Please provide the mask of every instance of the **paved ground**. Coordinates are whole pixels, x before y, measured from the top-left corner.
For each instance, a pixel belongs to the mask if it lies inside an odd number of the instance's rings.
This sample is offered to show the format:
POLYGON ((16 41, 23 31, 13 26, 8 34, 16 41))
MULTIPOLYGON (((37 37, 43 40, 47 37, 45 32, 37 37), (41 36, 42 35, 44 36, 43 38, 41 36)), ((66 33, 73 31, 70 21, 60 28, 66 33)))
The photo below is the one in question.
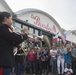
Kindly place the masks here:
MULTIPOLYGON (((23 75, 36 75, 34 74, 20 74, 23 75)), ((49 73, 48 75, 56 75, 58 74, 53 74, 49 73)), ((11 73, 11 75, 17 75, 15 73, 11 73)), ((42 75, 44 75, 43 73, 42 75)), ((38 75, 39 75, 39 74, 38 73, 38 75)))
MULTIPOLYGON (((34 74, 20 74, 23 75, 36 75, 34 74)), ((17 75, 15 73, 11 73, 11 75, 17 75)), ((39 73, 38 75, 40 75, 39 73)), ((44 75, 44 74, 43 73, 43 75, 44 75)))
MULTIPOLYGON (((20 74, 23 75, 34 75, 32 74, 20 74)), ((17 75, 15 73, 11 73, 11 75, 17 75)))

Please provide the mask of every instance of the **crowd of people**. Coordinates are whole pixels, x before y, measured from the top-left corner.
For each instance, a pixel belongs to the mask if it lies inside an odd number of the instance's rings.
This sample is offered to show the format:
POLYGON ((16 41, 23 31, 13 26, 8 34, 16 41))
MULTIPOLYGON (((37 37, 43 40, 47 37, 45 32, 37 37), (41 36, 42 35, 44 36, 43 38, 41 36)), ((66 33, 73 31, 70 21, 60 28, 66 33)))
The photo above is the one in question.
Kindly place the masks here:
POLYGON ((13 31, 11 27, 12 25, 12 17, 10 13, 6 12, 0 12, 0 60, 1 58, 0 63, 0 75, 10 75, 10 73, 11 71, 16 73, 16 75, 21 75, 21 73, 25 73, 25 74, 26 75, 26 73, 30 73, 37 75, 39 74, 40 75, 47 75, 51 73, 53 74, 64 75, 76 75, 76 46, 75 42, 72 46, 68 44, 64 45, 66 46, 62 45, 56 46, 54 45, 50 47, 45 47, 39 48, 41 47, 35 47, 31 45, 27 49, 23 48, 22 47, 21 43, 28 38, 28 36, 29 30, 26 28, 25 27, 22 31, 23 33, 18 34, 14 32, 13 31), (16 53, 14 53, 12 52, 16 49, 17 49, 16 53))
MULTIPOLYGON (((76 63, 75 65, 76 59, 76 44, 73 44, 71 47, 70 44, 66 44, 66 46, 62 45, 58 46, 53 45, 52 47, 41 47, 43 48, 37 47, 33 47, 32 45, 27 49, 22 50, 22 49, 17 51, 17 55, 16 53, 15 58, 16 63, 15 70, 16 73, 20 73, 16 75, 21 75, 21 73, 25 73, 25 75, 28 73, 34 74, 36 75, 40 74, 38 75, 51 75, 49 74, 57 75, 55 74, 62 75, 76 75, 76 71, 75 73, 76 67, 76 63), (21 50, 21 54, 20 52, 21 50)), ((21 48, 20 45, 19 47, 21 48)))

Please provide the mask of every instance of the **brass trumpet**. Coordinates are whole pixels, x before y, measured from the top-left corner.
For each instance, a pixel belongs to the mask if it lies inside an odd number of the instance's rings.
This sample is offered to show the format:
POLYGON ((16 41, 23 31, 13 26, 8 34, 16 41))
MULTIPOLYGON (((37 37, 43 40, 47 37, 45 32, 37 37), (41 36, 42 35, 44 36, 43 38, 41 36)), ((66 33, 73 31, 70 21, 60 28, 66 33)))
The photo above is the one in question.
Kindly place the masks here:
MULTIPOLYGON (((33 35, 33 36, 41 39, 42 41, 43 39, 43 35, 39 36, 30 32, 29 31, 28 35, 33 35)), ((10 27, 14 30, 12 31, 15 32, 15 28, 19 29, 20 31, 24 30, 16 26, 12 26, 10 27)), ((18 54, 17 53, 17 48, 15 48, 13 52, 14 52, 14 55, 18 54)), ((24 53, 25 55, 26 53, 23 48, 25 47, 22 47, 22 49, 24 53)), ((19 34, 20 34, 20 33, 19 32, 19 34)), ((23 44, 22 43, 22 45, 23 45, 23 44)))

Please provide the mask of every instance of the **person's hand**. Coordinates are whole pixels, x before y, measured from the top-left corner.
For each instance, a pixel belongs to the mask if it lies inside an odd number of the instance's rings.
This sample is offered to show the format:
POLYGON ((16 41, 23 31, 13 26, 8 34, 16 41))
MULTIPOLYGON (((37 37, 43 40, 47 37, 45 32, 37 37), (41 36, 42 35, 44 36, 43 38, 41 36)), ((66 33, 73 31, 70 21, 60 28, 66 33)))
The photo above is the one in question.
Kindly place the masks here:
POLYGON ((23 28, 25 29, 22 29, 21 33, 22 31, 22 34, 28 34, 29 32, 28 28, 23 28))

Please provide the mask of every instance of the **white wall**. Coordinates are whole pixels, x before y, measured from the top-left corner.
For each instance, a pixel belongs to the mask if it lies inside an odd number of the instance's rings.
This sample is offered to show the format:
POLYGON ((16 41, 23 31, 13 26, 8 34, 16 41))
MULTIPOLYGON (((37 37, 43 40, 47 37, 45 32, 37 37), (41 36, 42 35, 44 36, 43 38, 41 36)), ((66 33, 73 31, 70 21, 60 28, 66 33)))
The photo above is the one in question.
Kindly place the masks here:
MULTIPOLYGON (((36 12, 29 11, 31 12, 23 14, 17 16, 18 18, 24 21, 28 20, 28 23, 30 23, 45 30, 50 32, 54 34, 58 33, 56 32, 60 32, 60 31, 57 27, 56 25, 50 18, 43 14, 36 12)), ((58 34, 61 35, 61 33, 58 34)))
POLYGON ((7 11, 5 7, 4 9, 4 7, 0 1, 0 11, 7 11))

